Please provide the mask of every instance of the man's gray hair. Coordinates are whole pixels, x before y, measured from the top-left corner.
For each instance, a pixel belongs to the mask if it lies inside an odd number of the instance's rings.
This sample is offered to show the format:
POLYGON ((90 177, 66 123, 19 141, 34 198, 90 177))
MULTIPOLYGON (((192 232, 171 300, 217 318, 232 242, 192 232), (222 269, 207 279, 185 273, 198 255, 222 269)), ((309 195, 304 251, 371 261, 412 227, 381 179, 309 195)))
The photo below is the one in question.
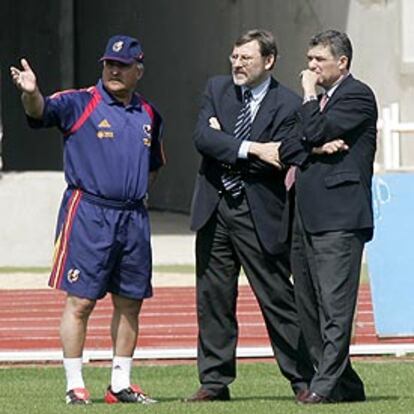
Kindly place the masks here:
POLYGON ((309 42, 309 47, 315 47, 320 45, 329 47, 332 54, 335 58, 340 58, 338 57, 344 56, 348 58, 347 69, 349 69, 351 64, 353 53, 352 45, 350 40, 347 34, 345 33, 334 30, 327 30, 312 37, 309 42))

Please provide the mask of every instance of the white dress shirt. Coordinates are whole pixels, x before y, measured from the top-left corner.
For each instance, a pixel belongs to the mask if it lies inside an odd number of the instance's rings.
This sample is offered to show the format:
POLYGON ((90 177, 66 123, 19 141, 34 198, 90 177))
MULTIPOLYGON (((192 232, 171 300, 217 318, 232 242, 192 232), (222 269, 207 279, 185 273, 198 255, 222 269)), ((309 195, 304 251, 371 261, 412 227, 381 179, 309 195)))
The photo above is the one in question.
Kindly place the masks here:
MULTIPOLYGON (((271 80, 270 75, 266 80, 251 90, 252 94, 252 98, 250 103, 251 117, 252 122, 253 122, 260 108, 260 106, 268 91, 270 86, 271 80)), ((244 159, 248 159, 248 154, 251 143, 249 140, 243 140, 238 152, 238 158, 244 159)), ((242 95, 245 93, 243 92, 249 88, 242 86, 242 95)))

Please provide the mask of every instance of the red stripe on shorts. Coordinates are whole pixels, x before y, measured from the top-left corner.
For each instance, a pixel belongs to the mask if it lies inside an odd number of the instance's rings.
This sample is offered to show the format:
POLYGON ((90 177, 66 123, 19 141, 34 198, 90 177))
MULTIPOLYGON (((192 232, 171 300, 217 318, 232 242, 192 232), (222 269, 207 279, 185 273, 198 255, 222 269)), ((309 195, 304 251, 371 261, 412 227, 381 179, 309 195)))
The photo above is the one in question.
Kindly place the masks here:
POLYGON ((59 288, 61 284, 62 280, 63 273, 67 256, 68 246, 68 242, 72 228, 77 209, 83 193, 79 190, 75 190, 72 194, 69 200, 68 205, 68 213, 66 217, 60 234, 58 239, 59 243, 57 253, 55 254, 52 271, 49 281, 49 286, 53 288, 59 288))

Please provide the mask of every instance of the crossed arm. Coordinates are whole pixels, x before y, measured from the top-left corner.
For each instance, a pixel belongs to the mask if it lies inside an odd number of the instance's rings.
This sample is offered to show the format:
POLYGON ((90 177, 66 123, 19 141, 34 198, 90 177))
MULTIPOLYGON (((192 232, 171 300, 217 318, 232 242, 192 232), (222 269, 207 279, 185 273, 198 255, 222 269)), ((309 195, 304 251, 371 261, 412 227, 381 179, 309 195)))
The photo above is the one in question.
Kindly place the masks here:
MULTIPOLYGON (((263 143, 255 142, 251 142, 249 148, 249 154, 254 155, 262 161, 267 163, 279 169, 283 169, 283 165, 279 157, 279 149, 282 142, 267 142, 263 143)), ((339 152, 349 150, 348 146, 342 139, 338 138, 328 142, 319 147, 314 147, 312 150, 312 154, 318 155, 327 154, 333 154, 339 152)), ((209 117, 209 127, 217 130, 221 130, 221 125, 216 117, 209 117)))

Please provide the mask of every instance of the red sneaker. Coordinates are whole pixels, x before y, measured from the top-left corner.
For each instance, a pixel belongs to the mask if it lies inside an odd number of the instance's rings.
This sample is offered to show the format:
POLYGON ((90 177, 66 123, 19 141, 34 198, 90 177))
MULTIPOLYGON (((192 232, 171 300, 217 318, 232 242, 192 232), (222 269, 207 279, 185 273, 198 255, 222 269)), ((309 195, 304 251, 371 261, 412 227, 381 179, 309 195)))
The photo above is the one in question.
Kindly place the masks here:
POLYGON ((104 401, 109 404, 120 403, 131 403, 150 404, 157 403, 157 401, 151 398, 143 392, 141 388, 137 385, 131 385, 130 387, 123 389, 117 393, 113 392, 110 385, 108 388, 104 397, 104 401))
POLYGON ((90 404, 90 395, 87 389, 85 388, 75 388, 68 391, 67 391, 65 399, 66 399, 66 404, 71 405, 79 405, 90 404))

